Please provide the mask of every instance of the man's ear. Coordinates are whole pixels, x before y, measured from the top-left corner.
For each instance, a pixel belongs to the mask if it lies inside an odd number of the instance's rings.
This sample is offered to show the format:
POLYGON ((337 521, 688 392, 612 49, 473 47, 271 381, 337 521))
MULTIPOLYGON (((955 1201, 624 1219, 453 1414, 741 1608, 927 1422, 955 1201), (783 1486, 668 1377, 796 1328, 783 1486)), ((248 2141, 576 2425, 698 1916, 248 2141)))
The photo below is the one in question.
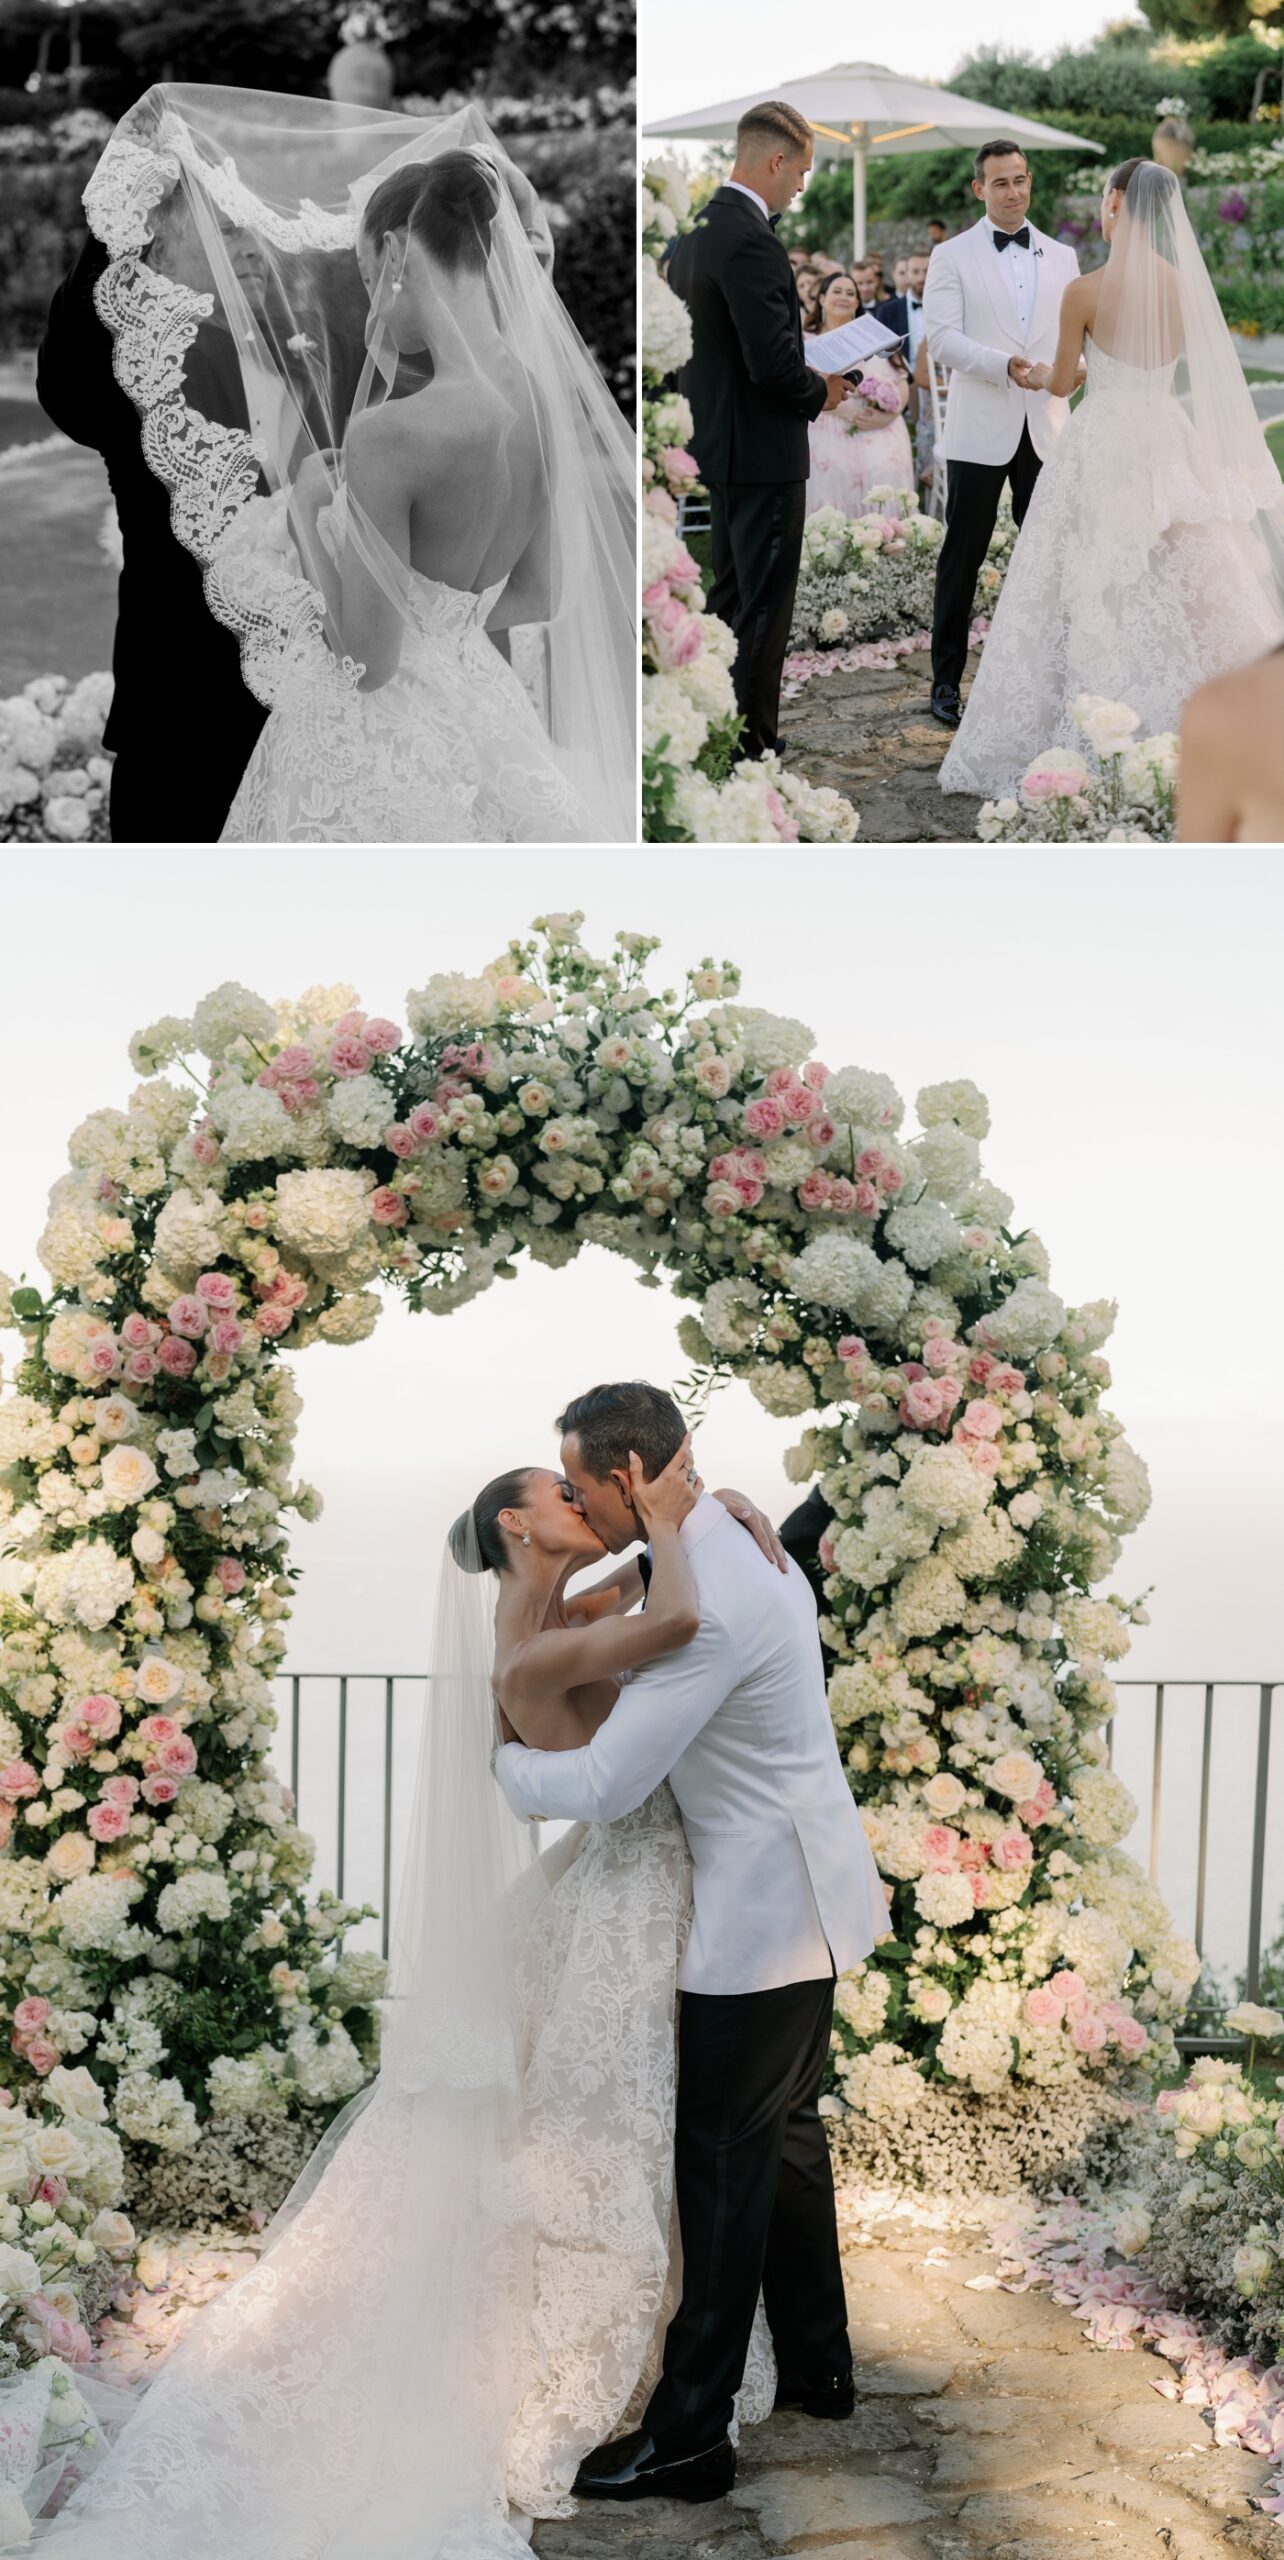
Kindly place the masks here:
POLYGON ((621 1496, 627 1508, 631 1513, 634 1508, 629 1470, 619 1468, 610 1470, 609 1481, 621 1496))

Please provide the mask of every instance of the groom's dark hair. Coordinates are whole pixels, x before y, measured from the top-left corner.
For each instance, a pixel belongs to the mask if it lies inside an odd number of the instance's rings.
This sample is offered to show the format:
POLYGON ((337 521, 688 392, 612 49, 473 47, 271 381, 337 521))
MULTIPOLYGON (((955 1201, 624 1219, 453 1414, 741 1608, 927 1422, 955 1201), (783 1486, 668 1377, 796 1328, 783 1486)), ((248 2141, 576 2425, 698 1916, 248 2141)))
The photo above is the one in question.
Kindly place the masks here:
POLYGON ((1020 156, 1029 168, 1028 156, 1023 146, 1010 139, 997 138, 984 144, 976 152, 973 171, 974 178, 979 184, 984 182, 986 165, 990 159, 997 157, 1020 156))
POLYGON ((575 1434, 585 1467, 595 1480, 606 1483, 614 1469, 628 1470, 630 1450, 641 1459, 647 1481, 653 1480, 676 1454, 688 1428, 676 1403, 668 1393, 642 1381, 601 1384, 572 1400, 556 1420, 561 1435, 575 1434))

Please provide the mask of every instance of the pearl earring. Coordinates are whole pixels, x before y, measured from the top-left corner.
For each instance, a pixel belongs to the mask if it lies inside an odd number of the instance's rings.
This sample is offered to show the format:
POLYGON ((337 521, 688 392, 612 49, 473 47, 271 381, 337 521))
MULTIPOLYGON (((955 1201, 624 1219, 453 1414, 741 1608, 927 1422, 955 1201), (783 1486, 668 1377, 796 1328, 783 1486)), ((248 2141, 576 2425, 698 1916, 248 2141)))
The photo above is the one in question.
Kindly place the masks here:
POLYGON ((393 297, 400 295, 403 290, 402 280, 398 279, 392 283, 391 290, 393 297))
POLYGON ((528 1548, 531 1544, 531 1536, 528 1530, 523 1536, 522 1544, 528 1548))

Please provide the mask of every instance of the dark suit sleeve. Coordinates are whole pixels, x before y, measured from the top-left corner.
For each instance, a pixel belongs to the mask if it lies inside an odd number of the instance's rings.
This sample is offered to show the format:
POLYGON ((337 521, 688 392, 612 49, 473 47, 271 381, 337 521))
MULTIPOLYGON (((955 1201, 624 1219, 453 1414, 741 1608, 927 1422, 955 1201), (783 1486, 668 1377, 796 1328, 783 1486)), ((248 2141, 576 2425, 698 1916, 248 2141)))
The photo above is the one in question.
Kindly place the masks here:
POLYGON ((818 1486, 813 1486, 805 1498, 780 1526, 779 1535, 787 1553, 803 1572, 812 1587, 819 1608, 826 1606, 823 1585, 826 1573, 818 1554, 819 1542, 835 1517, 818 1486))
POLYGON ((751 382, 791 413, 811 420, 824 408, 826 396, 824 378, 808 366, 798 349, 793 275, 765 224, 746 235, 736 245, 721 275, 722 288, 751 382))
POLYGON ((39 403, 54 425, 76 442, 97 448, 102 430, 105 395, 109 399, 114 384, 109 333, 97 314, 92 291, 107 264, 107 253, 103 244, 92 238, 87 241, 53 298, 37 358, 36 386, 39 403))

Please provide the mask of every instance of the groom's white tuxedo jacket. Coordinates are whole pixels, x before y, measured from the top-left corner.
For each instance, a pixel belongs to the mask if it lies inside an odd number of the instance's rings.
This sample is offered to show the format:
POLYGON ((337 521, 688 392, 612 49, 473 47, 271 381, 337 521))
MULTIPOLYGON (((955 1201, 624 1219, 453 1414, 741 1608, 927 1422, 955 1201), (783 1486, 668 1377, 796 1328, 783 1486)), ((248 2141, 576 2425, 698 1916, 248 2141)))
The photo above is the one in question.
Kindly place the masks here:
POLYGON ((1031 362, 1052 363, 1057 349, 1062 296, 1080 272, 1075 251, 1030 227, 1034 281, 1027 326, 1023 333, 1005 259, 1022 252, 997 250, 991 223, 983 217, 970 230, 934 248, 922 297, 926 332, 933 360, 951 373, 942 446, 945 459, 1004 464, 1015 455, 1026 422, 1036 453, 1046 461, 1070 414, 1067 401, 1022 391, 1008 373, 1009 358, 1022 355, 1031 362))
POLYGON ((549 1753, 506 1744, 495 1756, 495 1770, 509 1804, 521 1815, 609 1822, 634 1809, 668 1776, 682 1816, 693 1859, 694 1917, 678 1978, 682 1989, 728 1996, 829 1976, 832 1961, 840 1975, 865 1958, 890 1925, 878 1872, 838 1754, 828 1709, 813 1592, 794 1563, 783 1576, 715 1498, 703 1495, 681 1529, 701 1607, 699 1633, 688 1647, 634 1673, 594 1740, 577 1751, 549 1753))

